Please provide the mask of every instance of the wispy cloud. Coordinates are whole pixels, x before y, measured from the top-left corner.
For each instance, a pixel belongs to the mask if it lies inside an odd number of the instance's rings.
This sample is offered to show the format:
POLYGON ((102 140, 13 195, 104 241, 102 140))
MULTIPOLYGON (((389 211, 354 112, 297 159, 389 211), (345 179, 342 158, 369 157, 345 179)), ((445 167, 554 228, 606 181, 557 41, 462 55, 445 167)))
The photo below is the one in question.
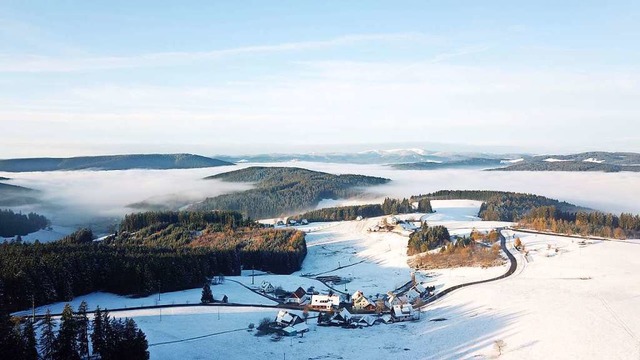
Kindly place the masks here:
POLYGON ((34 55, 26 56, 0 55, 0 72, 68 72, 147 67, 170 66, 183 64, 198 61, 210 61, 235 56, 322 49, 368 42, 380 42, 408 40, 417 41, 428 41, 434 38, 427 35, 418 33, 393 33, 389 34, 365 34, 347 35, 326 40, 295 42, 287 42, 278 44, 249 46, 207 51, 177 52, 163 52, 124 56, 78 57, 55 57, 34 55))

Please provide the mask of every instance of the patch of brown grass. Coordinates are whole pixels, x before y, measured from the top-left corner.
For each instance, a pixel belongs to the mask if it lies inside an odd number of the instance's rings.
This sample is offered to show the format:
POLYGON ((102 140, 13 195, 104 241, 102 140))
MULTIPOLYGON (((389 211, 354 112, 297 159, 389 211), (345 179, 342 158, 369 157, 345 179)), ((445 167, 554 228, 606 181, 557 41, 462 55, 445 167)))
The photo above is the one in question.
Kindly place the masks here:
POLYGON ((409 260, 409 264, 412 268, 429 270, 434 269, 466 267, 481 267, 483 268, 504 265, 504 260, 500 255, 500 248, 498 243, 491 248, 486 248, 473 242, 465 247, 453 247, 449 248, 443 252, 433 253, 426 253, 420 254, 409 260))

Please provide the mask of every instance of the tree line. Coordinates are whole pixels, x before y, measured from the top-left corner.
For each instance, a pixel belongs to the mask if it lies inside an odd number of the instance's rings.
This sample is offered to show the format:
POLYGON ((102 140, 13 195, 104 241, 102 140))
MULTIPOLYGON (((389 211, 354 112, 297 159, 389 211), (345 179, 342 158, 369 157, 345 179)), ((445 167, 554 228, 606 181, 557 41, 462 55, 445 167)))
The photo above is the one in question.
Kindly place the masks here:
POLYGON ((532 194, 498 191, 455 190, 444 190, 436 192, 422 195, 413 196, 412 200, 417 201, 421 199, 441 200, 462 199, 483 201, 478 216, 485 221, 503 221, 516 222, 528 214, 532 209, 545 206, 552 206, 566 213, 575 213, 589 210, 569 203, 532 194))
POLYGON ((23 236, 47 227, 50 223, 48 219, 41 215, 31 212, 27 214, 16 213, 11 210, 4 210, 0 209, 0 237, 6 237, 23 236))
POLYGON ((397 199, 386 198, 382 204, 369 204, 327 208, 310 211, 292 218, 296 220, 306 219, 311 222, 340 221, 345 221, 354 220, 359 217, 366 218, 409 213, 415 212, 432 213, 433 210, 429 199, 422 199, 418 201, 418 205, 415 210, 407 198, 401 200, 397 199))
POLYGON ((558 233, 587 235, 622 239, 640 236, 640 215, 635 215, 628 213, 624 213, 617 215, 609 213, 597 212, 585 212, 569 213, 561 211, 552 206, 532 209, 525 217, 520 220, 519 224, 524 227, 532 228, 541 231, 549 231, 558 233))
MULTIPOLYGON (((93 235, 90 230, 83 229, 56 242, 30 244, 10 242, 0 243, 0 280, 4 282, 6 291, 6 305, 12 312, 29 307, 33 298, 37 305, 69 300, 76 296, 97 291, 105 291, 123 295, 148 295, 157 291, 173 291, 199 287, 205 279, 217 274, 238 275, 243 267, 283 274, 299 270, 307 252, 304 233, 294 230, 264 229, 255 224, 249 226, 219 229, 217 223, 209 224, 202 228, 188 222, 181 224, 153 223, 133 233, 123 231, 102 241, 93 241, 93 235)), ((220 221, 224 222, 230 217, 223 217, 220 221)), ((158 219, 165 220, 161 215, 158 219)))

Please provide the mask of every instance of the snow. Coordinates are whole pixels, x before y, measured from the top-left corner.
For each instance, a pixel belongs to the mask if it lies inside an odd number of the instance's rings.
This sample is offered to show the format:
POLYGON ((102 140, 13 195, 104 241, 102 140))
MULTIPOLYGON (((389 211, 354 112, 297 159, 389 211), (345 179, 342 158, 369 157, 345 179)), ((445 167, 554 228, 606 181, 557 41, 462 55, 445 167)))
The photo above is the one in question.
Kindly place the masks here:
MULTIPOLYGON (((76 229, 71 227, 53 225, 45 229, 42 229, 37 231, 21 237, 23 242, 34 242, 37 240, 42 243, 55 241, 60 239, 76 231, 76 229)), ((0 241, 8 240, 9 241, 14 239, 15 237, 4 238, 0 237, 0 241)))
MULTIPOLYGON (((146 334, 152 359, 236 359, 259 358, 316 359, 346 359, 354 354, 367 359, 496 359, 495 341, 502 340, 506 345, 500 359, 638 359, 640 355, 640 309, 637 305, 640 289, 640 241, 616 242, 589 240, 582 246, 577 239, 549 235, 521 233, 503 230, 511 248, 515 237, 520 237, 529 253, 528 261, 517 252, 518 268, 514 275, 506 279, 456 290, 423 309, 419 321, 375 326, 352 330, 317 326, 314 319, 309 319, 309 332, 302 337, 293 337, 274 342, 268 336, 257 337, 247 329, 250 322, 257 325, 264 316, 274 320, 279 309, 252 307, 188 307, 111 312, 113 316, 132 317, 146 334)), ((318 280, 301 276, 305 274, 335 275, 351 278, 351 282, 335 287, 343 292, 346 286, 350 293, 360 289, 368 296, 383 293, 409 281, 411 271, 407 265, 406 237, 392 232, 367 232, 368 228, 383 218, 373 218, 356 221, 310 224, 299 228, 307 230, 308 254, 299 272, 285 276, 258 273, 251 285, 251 271, 244 270, 241 277, 228 277, 224 285, 212 286, 214 294, 224 292, 233 302, 270 304, 269 300, 231 281, 235 280, 250 286, 258 286, 265 280, 291 291, 299 287, 315 286, 318 291, 328 290, 318 280)), ((474 228, 484 231, 509 223, 483 222, 474 217, 480 203, 468 201, 433 201, 436 214, 411 214, 398 217, 426 218, 431 225, 446 224, 452 233, 469 231, 474 228)), ((506 272, 506 265, 487 269, 472 268, 448 269, 416 273, 417 280, 426 285, 435 285, 437 290, 460 283, 495 277, 506 272)), ((74 300, 74 308, 84 297, 91 307, 129 307, 155 303, 156 296, 134 299, 97 292, 74 300)), ((162 303, 199 302, 201 289, 162 294, 162 303)), ((60 311, 63 304, 53 304, 52 311, 60 311)))
POLYGON ((506 160, 500 161, 503 163, 518 163, 524 161, 524 158, 519 158, 517 159, 506 160))
MULTIPOLYGON (((113 309, 161 305, 190 304, 199 304, 202 293, 202 288, 197 288, 180 291, 161 293, 159 302, 157 294, 139 298, 118 295, 109 293, 97 292, 86 295, 76 297, 70 303, 76 310, 82 301, 86 301, 89 309, 95 309, 98 305, 102 308, 113 309)), ((218 296, 227 295, 230 303, 245 304, 276 305, 275 302, 255 293, 232 281, 235 277, 228 277, 223 284, 215 285, 211 286, 214 296, 218 296)), ((48 308, 53 314, 61 313, 66 302, 61 302, 43 306, 36 308, 36 314, 44 314, 48 308)), ((16 313, 16 315, 26 315, 31 313, 30 309, 16 313)))
POLYGON ((274 342, 268 337, 257 337, 245 330, 249 323, 257 324, 263 317, 275 318, 278 310, 257 308, 219 308, 220 316, 215 308, 163 309, 161 320, 158 310, 127 312, 120 315, 133 317, 149 338, 151 356, 155 359, 172 359, 178 357, 186 359, 211 358, 239 359, 254 358, 325 359, 345 359, 354 354, 367 359, 451 359, 489 359, 497 357, 494 342, 501 339, 506 345, 501 359, 539 359, 543 358, 566 359, 637 359, 640 354, 640 310, 635 305, 639 293, 640 275, 636 270, 640 265, 640 246, 634 244, 594 241, 585 247, 580 247, 575 239, 553 236, 516 233, 532 254, 533 262, 526 263, 519 254, 519 266, 515 275, 507 279, 457 290, 424 309, 419 321, 376 326, 353 330, 318 327, 313 319, 308 320, 310 331, 302 337, 293 337, 274 342), (154 344, 234 330, 238 331, 165 345, 154 344), (549 258, 543 255, 549 245, 561 249, 558 256, 549 258))
POLYGON ((562 159, 550 158, 546 158, 548 159, 544 159, 544 161, 549 162, 560 162, 571 161, 569 160, 562 159))
POLYGON ((594 158, 590 158, 583 160, 583 162, 587 162, 596 163, 600 164, 606 162, 603 160, 598 160, 594 158))

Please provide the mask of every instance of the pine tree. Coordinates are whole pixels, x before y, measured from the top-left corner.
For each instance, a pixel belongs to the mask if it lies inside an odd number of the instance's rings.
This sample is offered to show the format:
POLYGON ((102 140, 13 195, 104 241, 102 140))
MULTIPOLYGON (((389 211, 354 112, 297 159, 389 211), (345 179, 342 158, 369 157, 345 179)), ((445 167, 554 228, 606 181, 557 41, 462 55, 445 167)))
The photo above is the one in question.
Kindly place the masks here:
POLYGON ((23 343, 23 359, 28 360, 38 360, 38 356, 37 343, 34 330, 33 323, 27 319, 23 327, 21 336, 23 343))
POLYGON ((105 345, 105 336, 103 320, 103 313, 99 307, 97 307, 95 312, 92 326, 93 328, 93 332, 91 335, 92 346, 94 355, 97 354, 102 355, 103 350, 105 345))
POLYGON ((55 350, 55 358, 62 360, 79 360, 80 358, 78 351, 78 348, 76 340, 77 328, 76 319, 74 318, 72 306, 67 303, 64 308, 61 317, 61 323, 55 343, 56 343, 55 350))
POLYGON ((19 344, 19 339, 16 335, 15 331, 14 326, 4 304, 4 285, 0 279, 0 354, 9 354, 16 353, 17 348, 19 344))
POLYGON ((201 301, 202 303, 207 304, 213 302, 214 300, 210 285, 208 281, 207 280, 203 286, 201 301))
POLYGON ((76 331, 76 335, 78 347, 78 351, 81 358, 85 358, 89 356, 88 333, 89 321, 87 315, 87 303, 83 300, 79 306, 78 311, 76 317, 76 322, 77 326, 76 331))
POLYGON ((55 325, 54 323, 49 309, 48 308, 44 318, 41 335, 40 336, 40 352, 42 356, 42 360, 54 360, 55 348, 54 350, 55 342, 55 334, 54 329, 55 325))

